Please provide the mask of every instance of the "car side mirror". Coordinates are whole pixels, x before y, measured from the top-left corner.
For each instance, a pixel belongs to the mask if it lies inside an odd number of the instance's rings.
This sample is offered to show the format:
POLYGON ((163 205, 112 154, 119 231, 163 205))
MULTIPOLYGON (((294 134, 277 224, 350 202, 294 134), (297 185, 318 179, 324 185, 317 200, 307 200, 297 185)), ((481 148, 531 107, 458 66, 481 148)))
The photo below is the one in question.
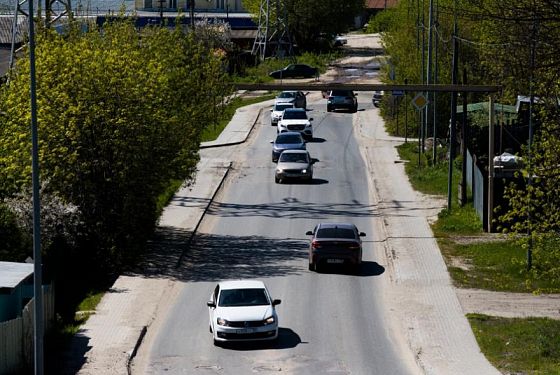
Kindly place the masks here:
POLYGON ((320 159, 312 158, 311 160, 312 165, 313 164, 314 164, 320 161, 318 160, 320 159))
POLYGON ((273 144, 274 142, 274 140, 270 140, 269 143, 273 144))
POLYGON ((356 96, 358 96, 358 93, 353 94, 356 96))
POLYGON ((310 117, 309 121, 313 121, 315 119, 311 118, 310 117))
POLYGON ((313 235, 313 232, 312 231, 308 231, 307 230, 306 235, 313 235))
POLYGON ((362 232, 359 233, 360 237, 362 237, 366 236, 366 233, 362 232))
POLYGON ((272 301, 272 305, 275 306, 281 304, 281 300, 279 299, 275 299, 272 301))
POLYGON ((270 108, 270 112, 273 112, 274 111, 273 107, 271 110, 270 108))
POLYGON ((215 308, 216 306, 215 302, 213 301, 208 301, 207 304, 208 307, 215 308))

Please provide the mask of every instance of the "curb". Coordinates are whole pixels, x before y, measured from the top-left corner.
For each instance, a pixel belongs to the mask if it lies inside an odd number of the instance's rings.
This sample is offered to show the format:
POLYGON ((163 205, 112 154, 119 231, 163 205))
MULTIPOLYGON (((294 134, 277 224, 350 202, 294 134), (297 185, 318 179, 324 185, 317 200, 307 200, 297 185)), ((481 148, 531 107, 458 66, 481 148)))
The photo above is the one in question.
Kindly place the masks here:
POLYGON ((239 141, 232 142, 226 143, 221 143, 206 145, 200 144, 199 149, 215 148, 220 147, 236 145, 244 143, 253 130, 261 115, 264 107, 261 107, 259 110, 257 115, 253 123, 243 139, 239 141))

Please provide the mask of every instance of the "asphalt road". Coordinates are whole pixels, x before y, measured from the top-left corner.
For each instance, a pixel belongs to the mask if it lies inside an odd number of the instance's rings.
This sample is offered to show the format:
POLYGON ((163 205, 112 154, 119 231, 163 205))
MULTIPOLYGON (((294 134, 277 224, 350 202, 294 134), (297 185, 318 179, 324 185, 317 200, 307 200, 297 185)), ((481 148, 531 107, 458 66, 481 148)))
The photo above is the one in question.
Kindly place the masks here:
MULTIPOLYGON (((380 297, 384 277, 388 277, 381 262, 383 251, 376 240, 374 220, 378 215, 377 207, 369 191, 365 163, 360 153, 352 128, 352 113, 326 113, 325 100, 309 101, 310 116, 314 118, 315 139, 307 145, 310 155, 319 160, 314 169, 314 180, 310 183, 275 184, 270 141, 277 132, 269 123, 268 111, 239 156, 224 188, 209 211, 193 247, 185 256, 183 266, 184 284, 152 344, 146 368, 149 374, 241 374, 282 372, 288 374, 410 374, 391 335, 380 297), (222 279, 258 278, 266 283, 273 297, 283 300, 278 308, 280 336, 277 344, 250 344, 214 347, 208 328, 208 314, 206 303, 216 283, 222 279), (333 269, 318 274, 307 270, 307 255, 308 239, 304 233, 320 221, 352 222, 368 235, 364 238, 363 267, 358 275, 346 274, 333 269)), ((372 108, 364 96, 359 108, 372 108)))

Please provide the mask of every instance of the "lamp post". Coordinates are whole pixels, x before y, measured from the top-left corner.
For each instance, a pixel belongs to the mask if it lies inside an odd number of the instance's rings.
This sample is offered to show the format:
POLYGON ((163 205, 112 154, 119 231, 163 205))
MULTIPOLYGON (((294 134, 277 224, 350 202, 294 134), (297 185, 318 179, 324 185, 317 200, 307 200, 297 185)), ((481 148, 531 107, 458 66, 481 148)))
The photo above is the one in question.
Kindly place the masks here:
POLYGON ((191 29, 194 30, 194 24, 195 26, 194 18, 195 0, 188 0, 189 7, 190 13, 190 19, 191 29))
POLYGON ((34 353, 35 375, 43 375, 43 354, 44 350, 43 346, 44 330, 43 314, 42 275, 41 245, 40 228, 40 204, 38 148, 37 111, 36 88, 35 55, 35 38, 33 12, 34 0, 29 0, 29 43, 30 79, 30 94, 32 153, 32 170, 33 212, 33 241, 34 281, 34 353))

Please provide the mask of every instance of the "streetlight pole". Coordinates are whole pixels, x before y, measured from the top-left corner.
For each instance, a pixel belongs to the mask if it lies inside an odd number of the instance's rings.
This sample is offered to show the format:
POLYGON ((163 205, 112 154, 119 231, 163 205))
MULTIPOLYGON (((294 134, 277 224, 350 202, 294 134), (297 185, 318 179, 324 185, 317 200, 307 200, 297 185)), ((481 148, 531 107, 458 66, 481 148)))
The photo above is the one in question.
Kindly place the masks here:
POLYGON ((191 30, 194 30, 195 25, 194 18, 195 0, 187 0, 189 1, 190 9, 190 18, 191 30))
POLYGON ((33 11, 34 0, 29 0, 29 48, 30 70, 30 96, 31 118, 32 154, 32 181, 33 203, 33 249, 34 271, 34 351, 35 375, 43 375, 43 338, 44 334, 43 315, 42 274, 41 244, 40 229, 40 203, 38 147, 37 112, 35 58, 35 37, 33 11))

